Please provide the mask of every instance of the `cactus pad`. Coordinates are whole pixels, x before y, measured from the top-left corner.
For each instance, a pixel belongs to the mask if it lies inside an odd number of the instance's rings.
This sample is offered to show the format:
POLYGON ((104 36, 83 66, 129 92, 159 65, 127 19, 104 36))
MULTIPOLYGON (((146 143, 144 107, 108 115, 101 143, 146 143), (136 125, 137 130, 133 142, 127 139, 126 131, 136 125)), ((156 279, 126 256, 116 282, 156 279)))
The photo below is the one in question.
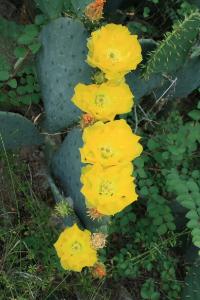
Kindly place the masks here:
POLYGON ((95 231, 105 225, 109 218, 102 218, 105 220, 93 222, 88 216, 84 198, 80 191, 81 189, 81 181, 80 183, 81 169, 82 165, 80 161, 80 156, 79 149, 82 145, 82 133, 80 129, 74 128, 67 136, 64 141, 61 147, 55 155, 53 159, 52 170, 55 176, 59 179, 66 194, 72 198, 73 202, 73 206, 76 214, 79 218, 84 226, 90 230, 95 231))
POLYGON ((171 73, 175 71, 181 67, 188 55, 188 53, 196 38, 199 31, 200 21, 200 14, 198 11, 192 13, 188 16, 187 16, 183 22, 180 22, 175 25, 172 32, 166 34, 165 38, 151 54, 147 64, 144 71, 144 75, 147 79, 151 74, 160 73, 171 73))
POLYGON ((193 262, 187 275, 185 281, 186 286, 185 287, 183 290, 182 300, 199 300, 200 290, 200 259, 198 256, 194 262, 193 262))
POLYGON ((5 112, 0 112, 0 125, 1 123, 0 132, 0 150, 4 148, 9 149, 15 149, 24 146, 35 145, 39 145, 43 143, 43 138, 37 130, 33 123, 32 123, 27 119, 20 115, 15 113, 5 112))
POLYGON ((92 2, 94 1, 91 0, 71 0, 71 3, 74 10, 76 14, 80 17, 82 16, 85 10, 85 9, 87 6, 88 5, 92 2))
POLYGON ((46 117, 44 124, 45 129, 54 132, 61 130, 71 125, 79 119, 80 112, 71 101, 75 85, 80 82, 85 83, 89 83, 91 74, 91 70, 85 61, 87 53, 86 46, 87 33, 81 22, 68 18, 60 18, 46 25, 41 34, 42 48, 37 58, 37 72, 41 88, 46 113, 46 117))

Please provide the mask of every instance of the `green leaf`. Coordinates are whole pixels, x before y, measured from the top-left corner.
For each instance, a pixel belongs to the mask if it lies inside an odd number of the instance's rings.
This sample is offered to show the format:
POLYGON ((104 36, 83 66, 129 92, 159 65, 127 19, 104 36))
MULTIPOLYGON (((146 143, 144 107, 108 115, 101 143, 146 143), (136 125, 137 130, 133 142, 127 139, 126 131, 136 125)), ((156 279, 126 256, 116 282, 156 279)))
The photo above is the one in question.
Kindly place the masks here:
POLYGON ((31 98, 31 102, 35 104, 38 104, 40 101, 40 94, 37 94, 35 93, 30 96, 31 98))
POLYGON ((34 43, 30 45, 29 44, 29 48, 33 54, 36 54, 39 50, 41 47, 41 43, 40 42, 36 42, 34 43))
POLYGON ((148 188, 146 186, 142 187, 142 189, 140 190, 140 194, 143 196, 147 196, 149 193, 148 188))
POLYGON ((199 192, 199 188, 195 181, 188 181, 187 184, 188 189, 192 192, 199 192))
POLYGON ((157 230, 158 234, 161 235, 165 234, 167 232, 167 228, 166 224, 163 224, 160 226, 159 227, 157 230))
MULTIPOLYGON (((192 231, 192 235, 195 236, 197 236, 198 240, 200 237, 200 229, 198 228, 194 228, 192 231)), ((198 225, 200 225, 199 223, 198 225)))
POLYGON ((182 206, 188 209, 195 209, 196 207, 195 203, 193 201, 187 200, 186 201, 182 201, 181 204, 182 206))
POLYGON ((145 18, 149 17, 150 11, 149 7, 144 7, 143 16, 145 18))
POLYGON ((7 71, 0 71, 0 81, 5 81, 9 79, 9 72, 7 71))
POLYGON ((45 23, 46 19, 44 15, 41 14, 36 16, 34 21, 36 25, 41 25, 45 23))
POLYGON ((33 37, 28 35, 29 34, 24 34, 20 36, 18 40, 18 43, 21 44, 28 45, 32 43, 34 39, 33 37))
POLYGON ((7 84, 12 88, 15 88, 13 89, 17 88, 17 83, 16 79, 12 79, 10 80, 9 80, 7 84))
POLYGON ((176 225, 174 223, 170 222, 168 223, 167 224, 168 229, 174 231, 176 229, 176 225))
POLYGON ((27 53, 27 49, 26 49, 22 47, 17 47, 16 49, 15 47, 14 53, 17 58, 24 58, 25 57, 27 53))
POLYGON ((154 150, 159 147, 159 144, 157 142, 156 143, 154 139, 149 139, 147 143, 147 148, 148 146, 149 150, 152 150, 150 151, 154 150))
POLYGON ((193 110, 187 114, 193 119, 193 120, 198 121, 200 120, 200 111, 198 110, 193 110))
POLYGON ((199 248, 200 248, 200 241, 197 241, 193 240, 194 245, 199 248))
POLYGON ((32 38, 37 36, 39 32, 38 30, 38 26, 37 26, 34 24, 28 24, 30 25, 26 25, 24 28, 24 33, 27 34, 32 37, 32 38))
POLYGON ((199 223, 198 224, 198 220, 195 220, 194 219, 190 220, 187 224, 187 227, 191 229, 198 227, 199 223))
POLYGON ((187 218, 192 219, 198 219, 199 217, 198 212, 197 214, 196 210, 193 210, 189 211, 186 215, 187 218))

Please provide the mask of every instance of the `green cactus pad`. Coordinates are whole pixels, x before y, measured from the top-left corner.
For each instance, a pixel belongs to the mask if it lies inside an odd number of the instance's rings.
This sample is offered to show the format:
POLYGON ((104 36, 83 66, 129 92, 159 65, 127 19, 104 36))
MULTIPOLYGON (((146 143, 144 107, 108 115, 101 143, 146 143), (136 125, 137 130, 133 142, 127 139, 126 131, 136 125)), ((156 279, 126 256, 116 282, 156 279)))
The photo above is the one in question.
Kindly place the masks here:
POLYGON ((37 72, 40 84, 46 113, 46 117, 43 126, 52 133, 63 129, 71 125, 78 120, 80 114, 80 110, 74 106, 71 102, 75 86, 80 82, 89 84, 91 75, 91 68, 85 63, 87 52, 86 45, 87 33, 82 23, 76 20, 68 18, 59 18, 45 26, 41 35, 42 48, 37 58, 37 72))
POLYGON ((66 211, 68 210, 69 212, 68 214, 61 217, 61 216, 58 217, 62 218, 62 222, 63 222, 65 226, 71 226, 75 223, 79 225, 80 227, 80 221, 76 215, 73 208, 73 204, 71 198, 67 198, 63 196, 58 188, 55 183, 52 177, 48 175, 47 176, 49 185, 55 200, 57 204, 62 203, 64 203, 68 209, 66 211))
POLYGON ((197 257, 195 261, 193 262, 191 267, 190 268, 185 280, 185 287, 183 290, 183 294, 181 298, 183 300, 199 300, 200 294, 200 257, 197 257))
POLYGON ((63 0, 58 0, 54 1, 50 0, 35 0, 36 5, 37 5, 44 14, 48 16, 48 18, 53 19, 59 17, 61 13, 63 6, 63 0))
POLYGON ((195 58, 188 59, 183 66, 177 73, 174 77, 177 77, 177 84, 176 84, 174 97, 186 97, 192 92, 199 87, 200 87, 200 57, 193 57, 195 58))
POLYGON ((134 71, 136 72, 132 72, 127 75, 127 82, 135 98, 136 102, 139 102, 143 96, 148 95, 149 95, 157 88, 163 85, 165 81, 163 77, 162 79, 162 76, 157 74, 153 75, 152 75, 147 79, 142 78, 142 76, 141 71, 134 71))
POLYGON ((60 180, 62 186, 65 193, 71 197, 73 201, 73 206, 76 214, 79 218, 84 226, 92 231, 98 231, 102 229, 105 225, 108 222, 109 218, 104 218, 100 221, 94 222, 88 217, 84 198, 80 191, 81 189, 81 184, 80 180, 82 164, 80 161, 80 154, 79 149, 82 145, 82 133, 80 129, 74 128, 67 136, 64 141, 61 147, 57 152, 53 158, 52 169, 53 174, 60 180))
POLYGON ((88 5, 92 2, 94 1, 90 0, 71 0, 71 3, 74 10, 76 14, 80 17, 84 14, 85 9, 87 6, 88 5))
MULTIPOLYGON (((199 57, 195 57, 187 60, 179 70, 173 74, 172 73, 171 79, 173 80, 177 79, 175 83, 168 92, 165 96, 169 99, 179 98, 183 98, 186 97, 196 89, 200 86, 200 59, 199 57)), ((156 98, 158 99, 167 89, 170 85, 171 84, 169 80, 166 80, 165 84, 161 87, 155 91, 156 98)))
POLYGON ((19 148, 23 146, 36 145, 41 145, 43 142, 43 138, 37 130, 33 123, 19 114, 7 112, 0 112, 0 125, 1 123, 0 132, 0 150, 4 149, 15 149, 19 148))
POLYGON ((157 73, 163 73, 168 74, 172 73, 182 66, 188 55, 188 53, 196 38, 199 31, 200 23, 200 14, 198 11, 192 13, 188 16, 187 16, 183 22, 179 22, 173 27, 173 31, 166 34, 165 39, 158 44, 158 47, 151 54, 144 70, 144 77, 148 78, 151 75, 157 73))

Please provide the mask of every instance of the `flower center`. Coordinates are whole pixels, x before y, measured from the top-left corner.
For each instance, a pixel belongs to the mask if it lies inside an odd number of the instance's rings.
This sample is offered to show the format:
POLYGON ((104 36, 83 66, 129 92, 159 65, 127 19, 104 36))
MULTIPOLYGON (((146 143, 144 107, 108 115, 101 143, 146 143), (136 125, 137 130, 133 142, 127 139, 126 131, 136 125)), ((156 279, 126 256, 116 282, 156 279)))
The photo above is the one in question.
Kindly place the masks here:
POLYGON ((114 155, 113 151, 110 147, 106 146, 104 146, 100 148, 102 158, 107 159, 113 156, 114 155))
POLYGON ((97 96, 96 94, 95 103, 96 105, 100 107, 103 107, 106 101, 106 98, 104 94, 98 94, 97 96))
POLYGON ((109 59, 113 62, 119 61, 120 59, 120 52, 118 50, 114 49, 109 49, 107 54, 109 59))
POLYGON ((102 181, 102 182, 99 187, 99 195, 108 196, 112 196, 114 195, 114 191, 113 184, 111 181, 106 180, 102 181))
POLYGON ((82 246, 79 242, 75 241, 71 246, 72 251, 75 252, 80 252, 81 248, 82 248, 82 246))

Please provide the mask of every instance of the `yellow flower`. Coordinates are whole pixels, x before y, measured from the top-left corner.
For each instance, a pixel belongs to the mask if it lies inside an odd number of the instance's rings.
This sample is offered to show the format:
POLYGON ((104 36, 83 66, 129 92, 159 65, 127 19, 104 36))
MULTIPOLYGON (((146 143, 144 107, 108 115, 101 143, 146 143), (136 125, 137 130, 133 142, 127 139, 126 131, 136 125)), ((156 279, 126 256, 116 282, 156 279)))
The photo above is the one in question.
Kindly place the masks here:
POLYGON ((118 85, 114 85, 110 83, 104 83, 100 85, 93 84, 89 85, 79 84, 75 87, 75 94, 72 99, 72 102, 82 110, 86 112, 96 119, 96 120, 109 121, 113 120, 117 114, 122 114, 130 112, 132 108, 133 104, 133 96, 128 85, 124 83, 118 85))
POLYGON ((83 185, 81 192, 85 197, 88 204, 89 205, 96 208, 99 212, 105 215, 113 215, 118 212, 122 210, 127 206, 136 200, 138 196, 135 191, 135 187, 132 176, 133 168, 132 163, 125 164, 121 164, 117 166, 107 168, 103 168, 100 164, 88 165, 82 169, 81 181, 83 185))
POLYGON ((131 161, 140 155, 143 149, 139 142, 140 137, 132 133, 131 127, 127 124, 125 120, 115 120, 105 124, 100 121, 96 122, 95 124, 84 129, 83 134, 83 138, 84 146, 80 149, 81 157, 81 161, 84 163, 99 163, 104 166, 112 166, 117 164, 131 161))
POLYGON ((111 80, 122 78, 126 74, 132 70, 135 70, 138 64, 142 61, 141 48, 136 35, 131 35, 127 27, 120 25, 113 24, 109 24, 101 27, 99 30, 94 31, 89 39, 87 44, 89 51, 87 61, 92 67, 97 67, 103 71, 106 75, 106 78, 111 80))
POLYGON ((92 247, 91 236, 91 232, 87 230, 81 231, 75 223, 73 226, 65 229, 60 235, 57 241, 54 245, 57 252, 58 256, 61 260, 61 264, 64 269, 69 270, 80 272, 83 267, 87 266, 92 267, 97 261, 97 255, 96 250, 92 247))

